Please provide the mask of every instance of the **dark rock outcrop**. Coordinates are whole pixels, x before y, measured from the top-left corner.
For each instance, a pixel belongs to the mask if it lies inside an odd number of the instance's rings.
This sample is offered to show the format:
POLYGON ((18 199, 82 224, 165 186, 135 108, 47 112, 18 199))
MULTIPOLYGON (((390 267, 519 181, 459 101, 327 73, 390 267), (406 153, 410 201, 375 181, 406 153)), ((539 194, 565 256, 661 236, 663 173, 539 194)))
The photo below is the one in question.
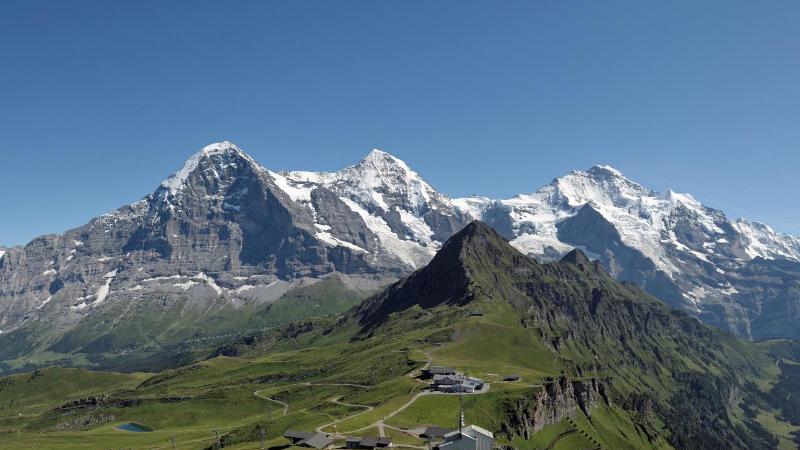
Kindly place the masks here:
POLYGON ((562 375, 559 379, 548 379, 542 387, 518 398, 508 400, 503 404, 507 418, 501 425, 501 432, 510 438, 514 436, 520 436, 527 439, 537 431, 548 425, 556 424, 567 418, 575 418, 581 412, 591 418, 591 410, 601 403, 608 404, 604 385, 595 378, 590 378, 581 380, 571 379, 562 375))

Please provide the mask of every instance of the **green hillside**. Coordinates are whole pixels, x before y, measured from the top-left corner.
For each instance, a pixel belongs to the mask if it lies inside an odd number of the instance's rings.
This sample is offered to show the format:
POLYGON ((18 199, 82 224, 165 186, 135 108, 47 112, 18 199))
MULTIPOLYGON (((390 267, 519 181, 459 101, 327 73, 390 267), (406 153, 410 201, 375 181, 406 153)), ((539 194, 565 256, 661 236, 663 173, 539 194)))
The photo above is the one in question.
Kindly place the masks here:
POLYGON ((51 342, 47 337, 52 333, 45 324, 38 325, 39 329, 14 331, 18 339, 9 338, 2 342, 9 346, 0 349, 0 373, 29 371, 48 366, 81 367, 99 370, 134 371, 157 371, 190 363, 213 348, 242 336, 281 326, 296 320, 342 313, 360 302, 373 292, 350 287, 336 274, 304 286, 293 288, 273 302, 237 305, 233 307, 223 299, 195 299, 183 302, 170 302, 165 299, 161 305, 154 307, 151 302, 134 305, 114 304, 85 320, 57 340, 51 342), (135 315, 136 320, 127 320, 131 312, 128 308, 138 308, 135 315), (196 323, 203 323, 204 327, 197 327, 196 323))
POLYGON ((428 393, 420 370, 430 365, 449 365, 489 382, 487 391, 463 396, 466 420, 493 431, 499 444, 520 449, 791 449, 800 420, 795 400, 800 394, 800 347, 789 340, 747 344, 670 309, 632 285, 619 284, 577 251, 560 262, 540 265, 519 253, 487 226, 475 222, 449 240, 428 266, 341 315, 300 320, 276 329, 254 333, 218 347, 206 359, 148 376, 51 371, 46 378, 21 375, 0 380, 0 447, 12 449, 135 448, 172 448, 171 437, 181 449, 212 448, 216 432, 225 448, 259 449, 262 431, 268 447, 286 448, 281 436, 287 428, 321 430, 342 436, 386 433, 394 438, 396 447, 422 445, 414 430, 425 425, 456 426, 458 396, 428 393), (116 430, 117 425, 133 422, 153 431, 136 433, 116 430), (41 396, 23 407, 20 392, 60 392, 41 396), (58 385, 65 377, 74 378, 75 385, 58 385), (502 381, 509 374, 519 375, 519 381, 502 381))

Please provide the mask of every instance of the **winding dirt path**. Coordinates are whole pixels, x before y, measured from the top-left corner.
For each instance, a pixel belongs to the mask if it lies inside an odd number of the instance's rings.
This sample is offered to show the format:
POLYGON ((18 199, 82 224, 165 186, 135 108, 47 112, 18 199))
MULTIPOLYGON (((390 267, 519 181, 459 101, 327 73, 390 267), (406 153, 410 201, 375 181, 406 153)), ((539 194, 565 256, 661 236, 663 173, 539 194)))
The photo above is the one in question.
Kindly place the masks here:
POLYGON ((286 416, 288 413, 289 408, 289 404, 272 398, 261 395, 262 391, 256 391, 255 390, 254 395, 265 400, 281 405, 283 408, 282 416, 286 416))
MULTIPOLYGON (((284 407, 282 414, 283 416, 287 416, 290 405, 287 403, 262 395, 263 393, 271 391, 285 389, 298 386, 342 386, 362 388, 369 388, 370 386, 352 383, 322 383, 305 382, 301 383, 297 383, 253 391, 253 394, 257 397, 280 405, 284 407)), ((368 407, 364 405, 348 405, 343 403, 339 403, 347 406, 368 407)), ((335 400, 334 403, 338 403, 335 400)))
MULTIPOLYGON (((397 415, 415 403, 420 397, 432 395, 458 395, 453 393, 446 393, 435 391, 426 390, 417 393, 410 400, 387 415, 373 423, 358 429, 345 431, 338 431, 329 435, 334 438, 342 438, 347 434, 359 433, 369 429, 377 427, 380 437, 385 437, 385 429, 395 430, 419 439, 419 434, 411 430, 396 427, 386 424, 385 421, 397 415)), ((368 388, 373 387, 354 383, 320 383, 304 382, 274 387, 255 391, 255 396, 284 406, 283 415, 287 415, 289 408, 289 404, 260 394, 267 392, 299 386, 345 386, 361 388, 368 388)), ((341 402, 337 398, 329 401, 333 403, 354 408, 363 408, 363 410, 322 425, 316 428, 316 432, 324 434, 324 429, 369 412, 375 409, 374 406, 353 404, 341 402)), ((429 350, 418 349, 426 356, 427 361, 422 367, 407 374, 410 377, 424 384, 429 384, 418 378, 421 373, 432 366, 432 357, 429 350)), ((487 382, 485 388, 478 392, 464 393, 462 395, 481 395, 489 392, 490 386, 487 382)), ((416 449, 424 449, 428 447, 402 444, 396 444, 395 447, 400 447, 416 449)), ((557 436, 552 445, 559 439, 564 436, 557 436)))
MULTIPOLYGON (((339 401, 336 399, 330 402, 337 404, 351 407, 364 408, 364 410, 356 413, 336 420, 327 424, 322 425, 316 428, 316 432, 321 433, 323 429, 328 427, 333 426, 341 422, 360 415, 368 412, 373 410, 374 407, 366 405, 360 405, 344 403, 339 401)), ((334 435, 339 436, 339 433, 334 433, 334 435)))

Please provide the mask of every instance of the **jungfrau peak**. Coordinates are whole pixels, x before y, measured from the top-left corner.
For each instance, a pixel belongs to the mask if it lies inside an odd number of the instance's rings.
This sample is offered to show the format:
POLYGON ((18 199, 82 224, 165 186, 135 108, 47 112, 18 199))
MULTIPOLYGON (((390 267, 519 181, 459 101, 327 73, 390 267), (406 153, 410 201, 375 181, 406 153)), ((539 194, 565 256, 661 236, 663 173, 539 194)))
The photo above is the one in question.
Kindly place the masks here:
POLYGON ((471 198, 453 200, 457 206, 492 225, 523 252, 540 259, 555 259, 572 248, 580 248, 603 263, 609 271, 621 280, 634 282, 676 307, 682 307, 708 322, 749 337, 758 338, 795 334, 787 327, 779 325, 779 317, 792 316, 794 321, 800 320, 793 308, 800 300, 796 290, 780 287, 799 280, 800 266, 770 269, 783 261, 800 261, 800 249, 797 238, 775 233, 767 226, 742 220, 732 222, 720 211, 705 206, 690 195, 669 191, 659 194, 628 179, 619 171, 609 166, 596 166, 584 171, 576 171, 559 178, 533 193, 520 195, 507 200, 471 198), (760 260, 760 272, 754 273, 750 263, 756 258, 760 260))

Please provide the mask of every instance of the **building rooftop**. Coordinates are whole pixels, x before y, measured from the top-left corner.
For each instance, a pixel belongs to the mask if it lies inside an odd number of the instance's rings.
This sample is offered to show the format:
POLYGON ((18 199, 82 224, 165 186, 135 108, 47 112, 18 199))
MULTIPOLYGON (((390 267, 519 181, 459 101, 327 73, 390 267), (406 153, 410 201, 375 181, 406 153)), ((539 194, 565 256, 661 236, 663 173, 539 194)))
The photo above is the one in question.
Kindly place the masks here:
POLYGON ((462 430, 463 433, 474 437, 475 434, 481 434, 487 437, 494 439, 493 433, 483 428, 476 425, 469 425, 462 430))
POLYGON ((347 443, 355 443, 362 447, 371 448, 382 446, 388 446, 392 443, 392 439, 388 437, 374 437, 366 436, 364 437, 347 437, 346 440, 347 443))
POLYGON ((334 441, 326 435, 321 433, 317 433, 312 436, 297 443, 297 445, 303 446, 307 446, 319 449, 322 449, 327 447, 334 441))
POLYGON ((313 436, 318 433, 312 432, 301 431, 291 430, 287 430, 283 436, 287 438, 294 439, 307 439, 313 436))
POLYGON ((455 448, 464 448, 463 446, 465 441, 471 443, 467 446, 471 447, 476 442, 480 442, 479 438, 494 440, 493 433, 478 426, 474 425, 470 425, 463 428, 461 431, 457 430, 448 433, 444 436, 445 442, 439 445, 438 448, 442 449, 455 448), (462 444, 456 444, 460 442, 462 444))
POLYGON ((433 376, 433 378, 434 382, 451 381, 455 382, 459 382, 463 380, 465 378, 461 375, 439 374, 437 374, 433 376))
POLYGON ((452 432, 453 430, 448 428, 444 428, 436 426, 430 426, 425 428, 425 430, 420 435, 424 437, 437 438, 442 438, 448 433, 452 432))
POLYGON ((328 447, 333 441, 327 435, 322 433, 291 430, 287 430, 283 436, 294 441, 296 446, 305 446, 320 449, 328 447))

